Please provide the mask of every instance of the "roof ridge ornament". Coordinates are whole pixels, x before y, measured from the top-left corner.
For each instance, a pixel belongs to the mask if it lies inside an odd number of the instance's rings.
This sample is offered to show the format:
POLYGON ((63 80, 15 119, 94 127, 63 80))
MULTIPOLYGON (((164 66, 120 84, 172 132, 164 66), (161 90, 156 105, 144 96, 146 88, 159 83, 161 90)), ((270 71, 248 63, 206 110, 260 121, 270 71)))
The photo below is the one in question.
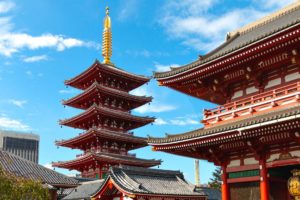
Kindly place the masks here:
POLYGON ((106 10, 106 15, 104 19, 103 39, 102 44, 102 56, 104 57, 103 64, 113 65, 110 60, 110 59, 112 55, 112 37, 111 24, 111 20, 109 14, 109 8, 107 5, 106 10))

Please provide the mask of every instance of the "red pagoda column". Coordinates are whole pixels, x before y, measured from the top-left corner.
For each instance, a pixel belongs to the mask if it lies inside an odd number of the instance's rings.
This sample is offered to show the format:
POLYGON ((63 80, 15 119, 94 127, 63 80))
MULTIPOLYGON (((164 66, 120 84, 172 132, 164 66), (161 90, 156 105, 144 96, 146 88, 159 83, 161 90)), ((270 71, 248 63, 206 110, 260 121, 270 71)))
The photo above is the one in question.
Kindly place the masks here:
POLYGON ((269 200, 269 182, 267 174, 266 162, 265 158, 261 158, 263 159, 260 159, 259 164, 260 162, 260 188, 261 200, 269 200))
POLYGON ((229 190, 229 186, 227 180, 227 170, 226 172, 227 165, 222 165, 222 173, 221 177, 222 179, 222 200, 230 200, 229 190))

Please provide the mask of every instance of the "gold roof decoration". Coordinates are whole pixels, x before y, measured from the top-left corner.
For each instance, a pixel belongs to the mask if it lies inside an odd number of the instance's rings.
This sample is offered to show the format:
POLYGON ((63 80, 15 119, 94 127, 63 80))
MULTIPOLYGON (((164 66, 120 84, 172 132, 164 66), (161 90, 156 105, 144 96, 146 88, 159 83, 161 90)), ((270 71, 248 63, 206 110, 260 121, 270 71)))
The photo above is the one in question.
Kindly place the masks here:
POLYGON ((106 15, 104 19, 103 39, 102 44, 102 56, 104 57, 103 64, 113 65, 110 60, 110 59, 112 55, 112 37, 111 24, 111 20, 109 16, 109 7, 106 7, 106 15))

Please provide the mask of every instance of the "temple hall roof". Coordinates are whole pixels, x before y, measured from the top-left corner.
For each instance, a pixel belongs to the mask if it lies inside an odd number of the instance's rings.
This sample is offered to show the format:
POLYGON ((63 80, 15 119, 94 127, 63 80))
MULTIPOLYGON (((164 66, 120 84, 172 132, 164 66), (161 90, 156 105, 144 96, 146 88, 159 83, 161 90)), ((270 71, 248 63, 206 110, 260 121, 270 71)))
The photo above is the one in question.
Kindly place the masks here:
POLYGON ((158 72, 154 73, 155 79, 161 80, 171 78, 197 68, 204 68, 208 67, 211 62, 219 60, 226 56, 248 47, 282 32, 289 29, 299 25, 300 21, 300 1, 296 1, 296 2, 270 15, 265 17, 235 31, 228 33, 226 41, 218 47, 210 52, 203 56, 200 56, 201 58, 189 64, 179 67, 170 69, 172 71, 162 72, 158 72))
POLYGON ((63 198, 63 200, 77 200, 86 199, 90 199, 91 196, 97 192, 104 182, 104 179, 102 179, 100 180, 90 181, 81 183, 78 187, 72 190, 70 194, 63 198))
POLYGON ((215 126, 207 128, 203 128, 188 132, 180 134, 168 135, 164 138, 155 138, 149 137, 147 142, 151 145, 157 145, 172 144, 184 142, 191 140, 199 139, 218 134, 227 133, 236 131, 240 131, 244 130, 248 128, 255 128, 269 124, 276 121, 277 123, 281 121, 295 119, 300 117, 300 106, 292 106, 294 107, 289 107, 276 110, 270 112, 252 115, 243 119, 237 120, 220 125, 215 126))
POLYGON ((3 169, 3 170, 8 172, 17 176, 34 180, 39 180, 43 182, 41 183, 47 184, 52 186, 65 188, 74 187, 78 185, 78 181, 74 179, 54 171, 35 163, 22 158, 12 154, 5 151, 0 150, 0 165, 3 169))
MULTIPOLYGON (((147 169, 138 167, 126 166, 122 166, 118 167, 114 167, 110 168, 109 175, 99 191, 101 191, 107 182, 112 179, 113 183, 124 192, 128 194, 133 194, 152 195, 156 196, 163 195, 167 195, 181 197, 200 197, 207 196, 207 191, 206 191, 199 187, 196 187, 187 181, 184 177, 182 172, 178 171, 165 170, 157 169, 147 169)), ((210 196, 216 197, 220 199, 220 191, 211 191, 210 196), (218 193, 213 195, 212 193, 218 193)), ((210 199, 215 199, 213 198, 207 198, 210 199)))

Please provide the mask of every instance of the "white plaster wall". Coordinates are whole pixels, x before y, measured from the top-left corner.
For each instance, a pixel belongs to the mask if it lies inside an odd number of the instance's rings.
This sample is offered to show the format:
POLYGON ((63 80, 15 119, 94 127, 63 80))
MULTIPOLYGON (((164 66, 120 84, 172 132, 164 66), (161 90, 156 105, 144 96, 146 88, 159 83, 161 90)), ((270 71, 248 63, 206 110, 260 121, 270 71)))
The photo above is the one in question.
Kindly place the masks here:
POLYGON ((241 90, 237 91, 236 91, 232 97, 232 99, 234 99, 242 96, 243 95, 243 91, 241 90))
POLYGON ((268 158, 266 162, 270 162, 275 160, 278 159, 279 159, 279 155, 281 154, 277 153, 276 154, 272 154, 269 159, 268 158))
POLYGON ((264 87, 267 88, 268 88, 281 84, 281 78, 277 78, 277 79, 270 80, 266 86, 264 87))
POLYGON ((247 165, 254 164, 258 164, 260 163, 256 160, 254 159, 256 158, 248 158, 244 159, 244 164, 247 165))
POLYGON ((131 198, 126 196, 122 199, 127 200, 134 200, 131 198))
POLYGON ((229 167, 233 167, 240 166, 240 160, 231 160, 231 161, 228 166, 229 167))
POLYGON ((300 157, 300 150, 295 150, 297 151, 291 151, 290 154, 294 157, 300 157))
POLYGON ((246 90, 246 94, 250 94, 258 91, 258 89, 254 86, 250 87, 249 86, 246 90))
POLYGON ((300 78, 300 76, 299 72, 295 72, 290 74, 289 74, 285 76, 285 80, 286 82, 298 79, 300 78))

